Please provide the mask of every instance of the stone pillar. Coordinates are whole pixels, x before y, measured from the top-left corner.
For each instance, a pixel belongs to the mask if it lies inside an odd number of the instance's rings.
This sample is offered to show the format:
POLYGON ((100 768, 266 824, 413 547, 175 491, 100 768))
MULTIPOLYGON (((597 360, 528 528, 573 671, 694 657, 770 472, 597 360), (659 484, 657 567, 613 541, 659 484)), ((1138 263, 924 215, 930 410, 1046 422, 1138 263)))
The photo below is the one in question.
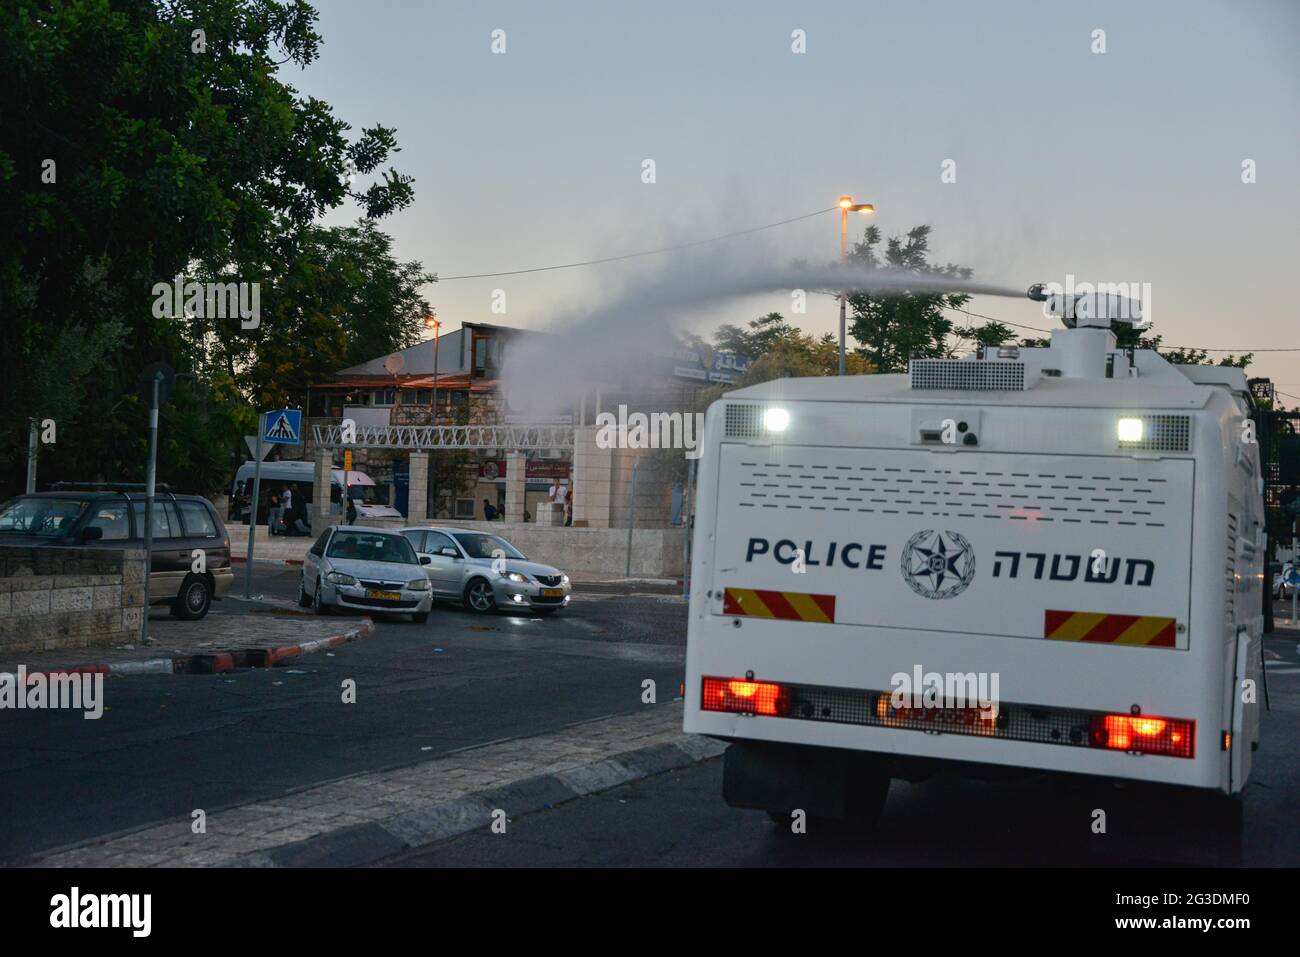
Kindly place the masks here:
POLYGON ((412 525, 426 522, 428 517, 427 512, 429 481, 429 453, 412 453, 409 458, 409 473, 407 522, 412 525))
POLYGON ((505 522, 510 523, 523 523, 525 507, 526 473, 527 454, 523 451, 513 450, 506 453, 506 483, 505 522))
POLYGON ((600 528, 611 528, 611 474, 613 462, 613 448, 600 448, 597 442, 598 428, 593 425, 576 429, 573 465, 573 482, 570 494, 573 500, 573 525, 600 528))
POLYGON ((330 448, 318 448, 315 453, 314 480, 312 510, 312 518, 324 520, 312 523, 318 530, 323 528, 328 522, 331 510, 331 491, 333 454, 330 448))

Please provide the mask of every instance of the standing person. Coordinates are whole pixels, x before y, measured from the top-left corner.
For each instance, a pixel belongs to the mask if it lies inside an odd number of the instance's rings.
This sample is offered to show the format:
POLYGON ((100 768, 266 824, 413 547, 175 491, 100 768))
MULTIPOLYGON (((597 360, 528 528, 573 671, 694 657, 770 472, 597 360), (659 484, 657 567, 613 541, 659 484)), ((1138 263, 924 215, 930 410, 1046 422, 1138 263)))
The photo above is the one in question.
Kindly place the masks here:
POLYGON ((292 529, 302 535, 311 535, 311 530, 308 512, 307 499, 301 494, 301 490, 296 485, 292 489, 286 488, 286 496, 290 497, 293 504, 293 513, 289 512, 286 506, 286 527, 292 529))
POLYGON ((548 490, 549 506, 553 513, 557 511, 563 512, 568 490, 562 479, 556 478, 548 490))
POLYGON ((496 509, 486 498, 483 500, 484 508, 485 521, 491 521, 495 520, 497 513, 496 509))
POLYGON ((350 494, 350 486, 346 490, 347 505, 346 510, 346 523, 350 525, 356 524, 357 512, 355 500, 350 494))
POLYGON ((569 527, 572 525, 573 517, 573 504, 571 498, 566 498, 564 513, 564 526, 569 527))
POLYGON ((279 525, 283 507, 280 499, 273 488, 269 496, 268 527, 268 535, 274 535, 278 533, 279 525))

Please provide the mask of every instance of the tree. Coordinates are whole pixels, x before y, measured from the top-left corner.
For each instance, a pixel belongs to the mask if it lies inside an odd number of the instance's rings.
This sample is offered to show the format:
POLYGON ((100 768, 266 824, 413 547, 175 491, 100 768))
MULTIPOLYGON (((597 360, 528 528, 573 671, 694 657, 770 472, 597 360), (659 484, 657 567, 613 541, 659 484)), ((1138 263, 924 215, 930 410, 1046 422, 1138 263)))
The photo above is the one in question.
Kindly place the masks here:
POLYGON ((746 330, 731 324, 723 324, 715 331, 714 340, 717 348, 742 355, 752 360, 756 360, 770 351, 779 343, 798 333, 797 329, 786 322, 780 313, 772 312, 749 322, 746 330))
MULTIPOLYGON (((0 15, 0 303, 0 367, 14 371, 0 385, 6 416, 0 421, 7 485, 19 485, 29 417, 58 419, 59 446, 52 461, 73 469, 90 462, 111 474, 134 470, 140 415, 130 401, 140 368, 161 358, 193 376, 185 386, 195 400, 163 415, 217 416, 203 428, 228 435, 246 428, 251 410, 230 411, 249 375, 236 361, 223 370, 208 368, 206 345, 182 317, 155 317, 153 286, 183 273, 271 284, 321 240, 307 232, 318 217, 352 196, 371 220, 409 205, 414 195, 410 178, 382 165, 397 148, 393 131, 377 125, 356 135, 319 100, 303 96, 276 76, 282 64, 304 68, 318 56, 317 12, 304 0, 207 0, 192 4, 138 0, 56 3, 10 0, 0 15), (350 186, 357 174, 375 179, 363 189, 350 186)), ((166 439, 160 449, 160 476, 179 466, 197 490, 213 488, 212 463, 172 461, 166 439)), ((244 359, 277 335, 269 319, 251 336, 236 320, 205 332, 222 340, 249 339, 244 359)), ((277 361, 252 363, 264 372, 277 361)))
MULTIPOLYGON (((1128 323, 1112 322, 1111 331, 1116 336, 1117 346, 1122 349, 1132 348, 1155 351, 1171 364, 1202 365, 1211 364, 1208 350, 1180 347, 1166 347, 1162 345, 1163 337, 1159 335, 1145 335, 1149 330, 1138 330, 1128 323)), ((1253 359, 1253 353, 1239 354, 1226 354, 1212 364, 1219 366, 1239 368, 1245 370, 1253 359)), ((1020 345, 1027 347, 1050 347, 1050 338, 1027 337, 1020 340, 1020 345)))
POLYGON ((1219 366, 1245 369, 1253 359, 1253 354, 1226 354, 1215 362, 1211 364, 1209 353, 1202 349, 1178 347, 1164 347, 1162 335, 1143 335, 1150 330, 1139 330, 1128 324, 1115 322, 1111 327, 1120 348, 1131 347, 1155 351, 1170 363, 1176 364, 1199 365, 1214 364, 1219 366))
MULTIPOLYGON (((725 392, 778 378, 837 375, 838 369, 838 341, 830 332, 818 338, 804 333, 787 323, 780 313, 773 312, 749 322, 747 330, 729 324, 719 327, 715 334, 716 347, 734 351, 752 359, 745 371, 734 383, 706 391, 702 397, 709 403, 725 392)), ((869 374, 875 371, 871 363, 860 355, 852 353, 846 356, 846 371, 851 375, 869 374)))
POLYGON ((392 239, 365 219, 353 226, 329 228, 308 226, 294 236, 294 251, 279 275, 262 275, 261 322, 257 328, 235 333, 224 319, 187 319, 179 333, 201 354, 213 375, 226 375, 242 399, 262 407, 304 398, 308 386, 326 380, 337 370, 419 342, 424 317, 432 310, 420 288, 433 280, 419 262, 398 262, 392 254, 392 239))
POLYGON ((989 320, 983 325, 966 329, 955 330, 955 335, 971 341, 973 345, 979 348, 1004 345, 1015 340, 1016 336, 1012 328, 995 320, 989 320))
MULTIPOLYGON (((956 331, 943 310, 962 308, 972 297, 959 293, 937 293, 908 290, 891 294, 857 293, 847 297, 852 313, 850 332, 860 345, 856 351, 881 372, 905 372, 911 357, 945 357, 954 354, 949 338, 956 331)), ((863 241, 856 243, 849 254, 850 262, 860 268, 895 275, 913 275, 919 278, 968 279, 974 274, 970 268, 953 264, 935 265, 928 261, 930 226, 920 225, 913 228, 903 237, 892 237, 886 242, 883 255, 879 249, 883 233, 873 224, 865 229, 863 241)))

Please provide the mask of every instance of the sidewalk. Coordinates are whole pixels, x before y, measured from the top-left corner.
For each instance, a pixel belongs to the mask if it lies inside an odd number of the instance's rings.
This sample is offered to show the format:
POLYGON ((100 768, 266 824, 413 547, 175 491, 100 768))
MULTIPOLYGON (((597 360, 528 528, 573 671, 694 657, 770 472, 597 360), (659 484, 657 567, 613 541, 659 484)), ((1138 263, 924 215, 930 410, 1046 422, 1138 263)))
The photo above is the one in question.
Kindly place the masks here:
MULTIPOLYGON (((315 536, 268 536, 266 526, 257 526, 254 547, 254 562, 271 561, 277 563, 299 565, 315 540, 315 536)), ((241 524, 227 524, 226 528, 229 534, 232 561, 236 563, 244 563, 247 558, 249 526, 241 524)))
POLYGON ((682 732, 682 704, 650 705, 640 712, 580 723, 556 731, 474 747, 390 771, 363 773, 298 790, 270 799, 207 812, 205 833, 193 833, 190 815, 51 852, 21 863, 58 867, 247 866, 351 866, 367 864, 468 831, 483 828, 594 793, 718 756, 725 747, 719 742, 682 732))
MULTIPOLYGON (((268 536, 265 526, 258 526, 255 542, 254 562, 288 565, 300 565, 315 539, 311 537, 268 536)), ((682 585, 681 579, 661 578, 624 577, 620 574, 606 574, 584 571, 571 571, 562 568, 561 572, 566 570, 575 584, 589 583, 667 586, 678 586, 682 585)), ((239 566, 246 561, 248 540, 248 526, 230 524, 226 526, 230 536, 232 561, 239 566)))
POLYGON ((25 666, 27 673, 86 671, 115 675, 148 674, 210 674, 230 671, 237 667, 270 667, 282 661, 367 637, 374 632, 372 619, 329 619, 298 610, 267 605, 248 615, 212 614, 196 622, 173 619, 165 609, 153 609, 149 621, 150 644, 124 644, 107 648, 73 649, 45 652, 11 653, 0 659, 0 673, 16 674, 19 665, 25 666))

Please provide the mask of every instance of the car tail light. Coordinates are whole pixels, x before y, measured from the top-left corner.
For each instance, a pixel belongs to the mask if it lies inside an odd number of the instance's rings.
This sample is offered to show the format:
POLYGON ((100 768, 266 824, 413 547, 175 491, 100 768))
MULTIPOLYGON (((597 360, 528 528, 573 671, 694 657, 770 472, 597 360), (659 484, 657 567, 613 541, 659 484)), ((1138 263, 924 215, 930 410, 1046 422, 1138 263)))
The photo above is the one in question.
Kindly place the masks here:
POLYGON ((1093 716, 1091 730, 1091 741, 1094 746, 1118 751, 1146 753, 1185 758, 1193 758, 1194 752, 1195 722, 1142 715, 1108 714, 1093 716))
POLYGON ((735 678, 706 677, 703 679, 702 710, 769 716, 786 716, 790 713, 791 695, 780 684, 735 678))

